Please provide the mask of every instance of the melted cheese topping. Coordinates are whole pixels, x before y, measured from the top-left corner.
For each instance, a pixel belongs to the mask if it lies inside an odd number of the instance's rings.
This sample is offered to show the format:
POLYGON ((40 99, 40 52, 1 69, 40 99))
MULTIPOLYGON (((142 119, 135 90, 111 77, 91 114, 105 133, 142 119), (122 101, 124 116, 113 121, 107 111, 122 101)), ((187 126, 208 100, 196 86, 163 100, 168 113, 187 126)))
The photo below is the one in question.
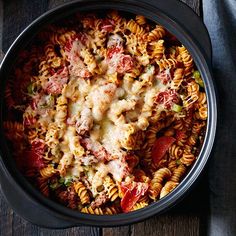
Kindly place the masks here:
MULTIPOLYGON (((62 89, 61 96, 55 101, 51 99, 51 95, 45 95, 38 98, 38 108, 33 110, 28 108, 29 112, 40 116, 39 120, 46 128, 51 123, 50 128, 47 133, 47 145, 52 149, 52 153, 62 153, 60 158, 56 157, 53 161, 58 162, 58 169, 62 177, 63 176, 79 179, 82 172, 86 174, 88 182, 91 186, 91 190, 94 196, 96 196, 98 187, 103 184, 103 180, 108 174, 112 176, 115 181, 120 182, 126 178, 130 173, 129 166, 125 159, 128 154, 128 151, 137 150, 137 134, 141 131, 145 131, 149 125, 157 93, 165 91, 166 86, 155 78, 155 70, 154 66, 147 66, 139 76, 135 80, 126 72, 120 82, 117 76, 116 71, 121 60, 131 60, 119 49, 123 47, 124 41, 117 33, 110 36, 106 46, 113 49, 119 47, 115 53, 101 62, 103 74, 91 77, 91 74, 96 67, 89 71, 84 61, 84 58, 91 59, 89 52, 84 44, 77 39, 72 42, 65 54, 69 62, 68 71, 68 77, 63 76, 63 81, 67 80, 67 84, 61 85, 62 89), (56 113, 52 109, 55 104, 56 108, 56 113), (55 140, 60 137, 60 142, 55 140), (114 80, 110 78, 115 75, 114 80)), ((148 59, 144 57, 138 58, 145 67, 148 63, 148 59)), ((60 81, 60 73, 53 75, 60 81)), ((96 42, 91 41, 91 45, 96 45, 96 42)), ((158 110, 160 113, 164 108, 158 110)), ((90 36, 89 40, 94 40, 90 36)))
MULTIPOLYGON (((111 174, 114 180, 119 182, 129 175, 129 168, 125 158, 127 154, 125 150, 130 150, 135 149, 136 143, 135 138, 136 133, 147 128, 151 117, 156 95, 161 91, 165 90, 166 86, 154 79, 154 67, 151 66, 139 76, 139 80, 133 82, 129 90, 126 89, 126 83, 121 83, 118 87, 116 84, 107 82, 105 77, 96 77, 92 79, 77 79, 72 75, 68 84, 63 94, 68 98, 68 114, 67 121, 75 126, 67 126, 64 135, 64 141, 61 145, 61 151, 67 142, 68 150, 74 155, 64 155, 60 161, 61 172, 66 175, 70 174, 75 177, 79 177, 81 170, 81 164, 90 168, 87 173, 88 181, 91 185, 92 192, 94 196, 98 193, 97 189, 102 183, 107 174, 111 174), (81 135, 89 134, 89 139, 96 141, 92 146, 87 146, 84 150, 80 143, 81 135), (96 157, 97 153, 101 148, 94 146, 96 142, 100 144, 107 156, 106 164, 100 160, 101 156, 96 157), (76 90, 76 94, 72 100, 70 94, 75 94, 76 90), (74 147, 76 139, 78 147, 74 147), (68 171, 64 172, 67 167, 68 171)), ((77 41, 72 48, 72 55, 68 55, 74 62, 77 61, 81 69, 84 66, 76 58, 76 52, 75 48, 82 47, 77 41)), ((119 54, 111 58, 111 67, 108 66, 107 74, 112 72, 115 63, 119 62, 119 54)), ((121 43, 119 36, 110 39, 108 44, 112 45, 118 41, 121 43)))
MULTIPOLYGON (((76 116, 77 133, 82 135, 88 133, 90 139, 100 143, 110 156, 106 165, 101 161, 96 161, 96 151, 89 150, 90 153, 83 155, 83 165, 88 166, 94 170, 87 172, 88 180, 91 185, 93 194, 97 195, 97 189, 102 183, 107 174, 111 174, 114 180, 119 182, 129 174, 129 169, 125 159, 126 153, 125 149, 132 150, 135 146, 135 142, 130 142, 131 138, 140 130, 144 130, 148 127, 156 95, 161 91, 166 89, 162 83, 153 82, 154 72, 154 68, 152 67, 140 75, 140 80, 134 82, 130 91, 125 90, 122 83, 119 87, 112 83, 106 82, 106 78, 97 78, 93 80, 88 80, 78 79, 78 89, 79 91, 77 100, 68 104, 70 111, 70 115, 69 119, 76 116)), ((73 135, 67 138, 71 133, 67 130, 64 139, 70 139, 70 143, 73 141, 73 135)), ((73 146, 69 143, 70 150, 73 152, 73 146)), ((92 147, 94 148, 99 151, 99 148, 92 147)))

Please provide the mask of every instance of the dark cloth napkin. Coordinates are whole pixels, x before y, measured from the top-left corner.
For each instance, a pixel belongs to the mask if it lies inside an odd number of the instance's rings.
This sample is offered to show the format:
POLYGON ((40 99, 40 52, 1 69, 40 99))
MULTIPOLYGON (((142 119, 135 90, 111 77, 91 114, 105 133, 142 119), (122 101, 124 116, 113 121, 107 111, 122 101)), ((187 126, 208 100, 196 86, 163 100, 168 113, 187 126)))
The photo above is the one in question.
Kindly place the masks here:
POLYGON ((218 92, 218 120, 217 133, 215 141, 215 146, 209 164, 209 177, 210 199, 210 212, 208 234, 214 236, 219 236, 236 235, 236 0, 203 0, 203 9, 204 21, 209 32, 212 43, 213 55, 213 66, 214 78, 218 92))

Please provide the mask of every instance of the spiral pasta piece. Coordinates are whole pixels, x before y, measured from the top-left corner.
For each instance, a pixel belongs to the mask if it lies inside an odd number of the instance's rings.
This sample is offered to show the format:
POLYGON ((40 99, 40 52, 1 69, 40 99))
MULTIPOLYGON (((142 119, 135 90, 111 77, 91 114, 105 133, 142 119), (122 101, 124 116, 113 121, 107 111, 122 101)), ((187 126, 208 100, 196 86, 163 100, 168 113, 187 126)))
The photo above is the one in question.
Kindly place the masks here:
POLYGON ((148 41, 153 41, 158 40, 164 37, 166 33, 165 29, 161 26, 159 25, 158 25, 154 28, 156 29, 154 29, 149 33, 147 37, 148 41))
POLYGON ((138 24, 132 19, 128 21, 126 26, 127 28, 128 29, 134 34, 138 36, 143 36, 145 33, 145 31, 143 27, 138 24))
POLYGON ((84 63, 85 63, 88 69, 91 73, 94 73, 94 71, 97 65, 95 59, 91 53, 90 53, 88 49, 82 49, 80 52, 81 57, 84 59, 84 63))
POLYGON ((127 35, 126 38, 126 42, 127 50, 133 55, 137 55, 141 54, 139 52, 138 43, 138 39, 137 35, 131 34, 132 35, 127 35))
POLYGON ((137 15, 135 18, 136 22, 140 25, 142 25, 146 24, 146 20, 145 17, 141 15, 137 15))
POLYGON ((199 118, 202 120, 206 120, 207 118, 207 105, 202 105, 199 109, 198 113, 199 111, 199 118))
POLYGON ((199 137, 195 134, 193 134, 189 136, 187 141, 186 144, 190 146, 192 146, 196 145, 198 138, 199 137))
POLYGON ((118 11, 114 10, 113 10, 108 13, 108 17, 110 17, 113 21, 114 19, 114 23, 118 25, 121 24, 122 20, 123 20, 121 16, 119 15, 118 11))
POLYGON ((177 49, 179 49, 179 53, 182 59, 183 63, 185 67, 185 76, 187 76, 192 73, 193 67, 193 60, 190 54, 184 46, 182 46, 177 49))
POLYGON ((37 138, 38 134, 39 133, 35 130, 30 130, 27 135, 29 142, 31 143, 37 138))
POLYGON ((146 134, 146 138, 148 146, 153 146, 154 143, 156 139, 156 134, 162 129, 166 126, 164 122, 158 122, 154 125, 156 126, 150 126, 147 131, 146 134))
POLYGON ((177 130, 183 130, 184 128, 184 124, 183 120, 176 120, 174 123, 174 124, 173 128, 177 130))
POLYGON ((174 187, 175 189, 179 183, 174 182, 172 181, 168 181, 164 186, 161 191, 160 194, 160 199, 164 197, 172 191, 173 191, 174 187))
POLYGON ((105 207, 104 211, 103 209, 104 214, 108 215, 112 215, 117 214, 120 212, 118 208, 114 206, 108 206, 110 207, 105 207))
POLYGON ((192 129, 192 133, 198 135, 203 127, 205 126, 205 122, 194 122, 193 125, 192 129))
POLYGON ((18 122, 5 121, 3 124, 3 127, 5 131, 5 133, 8 139, 21 140, 23 138, 23 134, 24 128, 22 124, 18 122))
POLYGON ((90 202, 90 198, 88 192, 86 188, 83 184, 82 182, 78 182, 74 183, 74 188, 80 199, 82 204, 85 205, 83 204, 88 204, 90 202))
POLYGON ((45 49, 46 59, 50 66, 52 66, 54 68, 60 67, 62 63, 62 61, 60 57, 58 57, 55 51, 54 45, 50 43, 46 45, 44 49, 44 51, 45 49))
POLYGON ((52 165, 48 165, 48 166, 40 170, 40 173, 43 178, 47 179, 53 176, 56 172, 56 171, 52 165))
POLYGON ((4 129, 8 131, 12 131, 22 133, 24 130, 24 126, 20 123, 18 122, 4 121, 3 125, 4 129))
POLYGON ((180 165, 175 169, 173 170, 173 174, 170 179, 170 181, 177 182, 178 184, 185 173, 186 173, 187 169, 184 165, 180 165))
POLYGON ((168 164, 168 169, 171 170, 172 173, 178 166, 177 161, 175 160, 171 160, 173 161, 169 161, 168 164))
POLYGON ((160 59, 162 60, 157 60, 156 63, 158 64, 160 71, 166 70, 168 69, 175 68, 177 63, 178 62, 174 59, 160 59))
POLYGON ((95 208, 93 209, 90 205, 89 207, 85 207, 81 209, 82 214, 83 213, 91 214, 95 215, 93 214, 99 215, 103 215, 104 214, 102 209, 100 208, 95 208))
POLYGON ((199 85, 193 82, 190 82, 187 86, 187 90, 188 94, 186 98, 183 101, 183 105, 186 107, 188 107, 198 100, 199 96, 199 85))
POLYGON ((50 41, 54 44, 64 45, 69 41, 73 40, 76 36, 76 31, 72 30, 73 31, 67 31, 66 29, 58 30, 57 28, 57 32, 52 33, 50 39, 50 41))
POLYGON ((61 96, 57 99, 56 114, 54 120, 55 118, 55 123, 56 123, 58 127, 63 128, 65 128, 65 124, 64 120, 65 122, 67 115, 67 101, 66 97, 62 95, 63 96, 61 96))
POLYGON ((164 40, 157 40, 159 41, 154 41, 149 44, 149 45, 151 52, 151 57, 157 59, 155 60, 160 60, 163 56, 165 51, 164 42, 164 40))
POLYGON ((200 104, 201 105, 206 104, 207 98, 205 93, 203 92, 199 92, 198 95, 198 104, 200 104))
POLYGON ((156 199, 160 193, 160 192, 162 188, 162 182, 166 179, 170 178, 171 174, 171 171, 167 168, 161 168, 154 173, 153 178, 151 181, 149 191, 149 197, 154 200, 156 200, 156 199))
POLYGON ((184 152, 181 158, 180 157, 180 162, 186 165, 187 166, 191 165, 195 160, 196 159, 194 155, 192 153, 185 151, 184 152))
POLYGON ((104 187, 111 202, 115 201, 119 196, 118 189, 116 185, 113 181, 109 176, 107 176, 104 181, 104 187))
POLYGON ((149 204, 146 202, 139 202, 137 203, 136 203, 132 209, 132 211, 137 210, 138 210, 147 206, 149 204))
POLYGON ((173 89, 177 90, 179 89, 181 84, 183 80, 183 74, 184 70, 181 68, 177 68, 174 73, 174 75, 171 86, 172 86, 173 89))
POLYGON ((42 81, 42 82, 49 78, 51 75, 50 69, 50 65, 47 62, 46 58, 45 58, 40 62, 39 67, 39 77, 42 81))
POLYGON ((182 148, 179 146, 175 144, 173 144, 169 149, 169 153, 171 157, 175 158, 173 159, 178 159, 182 156, 183 152, 182 148))

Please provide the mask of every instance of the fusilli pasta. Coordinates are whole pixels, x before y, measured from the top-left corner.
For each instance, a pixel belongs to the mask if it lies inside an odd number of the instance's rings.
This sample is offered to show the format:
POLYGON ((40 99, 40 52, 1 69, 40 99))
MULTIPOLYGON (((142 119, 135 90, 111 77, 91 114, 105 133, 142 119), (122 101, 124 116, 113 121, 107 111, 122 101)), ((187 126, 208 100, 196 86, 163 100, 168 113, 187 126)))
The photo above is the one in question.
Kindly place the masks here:
POLYGON ((5 115, 4 127, 5 135, 13 150, 13 156, 22 173, 46 196, 70 208, 87 214, 110 215, 140 209, 165 196, 178 186, 198 157, 203 141, 207 123, 207 97, 202 79, 188 50, 163 27, 150 21, 143 16, 125 17, 117 11, 110 11, 102 16, 85 13, 76 14, 72 20, 56 22, 45 28, 17 58, 5 90, 5 101, 8 111, 5 115))

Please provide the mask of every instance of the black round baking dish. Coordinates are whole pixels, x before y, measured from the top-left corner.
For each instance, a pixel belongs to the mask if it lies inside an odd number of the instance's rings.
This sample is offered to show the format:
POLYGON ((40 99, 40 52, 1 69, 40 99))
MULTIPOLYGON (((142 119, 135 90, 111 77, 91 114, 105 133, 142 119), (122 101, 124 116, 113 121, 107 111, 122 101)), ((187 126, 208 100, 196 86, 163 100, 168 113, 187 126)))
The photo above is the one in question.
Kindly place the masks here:
POLYGON ((1 146, 0 155, 0 179, 3 192, 10 204, 16 212, 29 221, 41 226, 53 228, 62 228, 83 225, 97 226, 101 227, 108 226, 116 226, 134 223, 165 211, 178 202, 186 193, 196 181, 205 166, 211 151, 213 144, 216 130, 217 110, 215 92, 211 72, 211 46, 209 37, 206 28, 200 19, 190 8, 178 1, 174 0, 169 0, 161 1, 153 0, 148 2, 127 0, 128 1, 95 1, 77 1, 65 4, 44 14, 27 27, 15 41, 8 51, 0 67, 0 86, 1 90, 0 113, 0 122, 1 126, 0 133, 1 138, 0 142, 1 146), (207 127, 205 139, 200 155, 188 174, 178 187, 165 197, 157 202, 137 211, 129 213, 110 216, 89 215, 74 211, 60 205, 44 197, 22 176, 16 168, 15 164, 5 140, 2 126, 4 110, 3 111, 4 103, 3 95, 6 82, 11 69, 12 62, 21 48, 26 46, 30 39, 45 25, 51 22, 62 18, 79 11, 85 11, 103 10, 114 9, 134 14, 140 14, 153 21, 162 25, 180 40, 186 47, 192 55, 197 66, 204 80, 208 104, 208 114, 207 127))

